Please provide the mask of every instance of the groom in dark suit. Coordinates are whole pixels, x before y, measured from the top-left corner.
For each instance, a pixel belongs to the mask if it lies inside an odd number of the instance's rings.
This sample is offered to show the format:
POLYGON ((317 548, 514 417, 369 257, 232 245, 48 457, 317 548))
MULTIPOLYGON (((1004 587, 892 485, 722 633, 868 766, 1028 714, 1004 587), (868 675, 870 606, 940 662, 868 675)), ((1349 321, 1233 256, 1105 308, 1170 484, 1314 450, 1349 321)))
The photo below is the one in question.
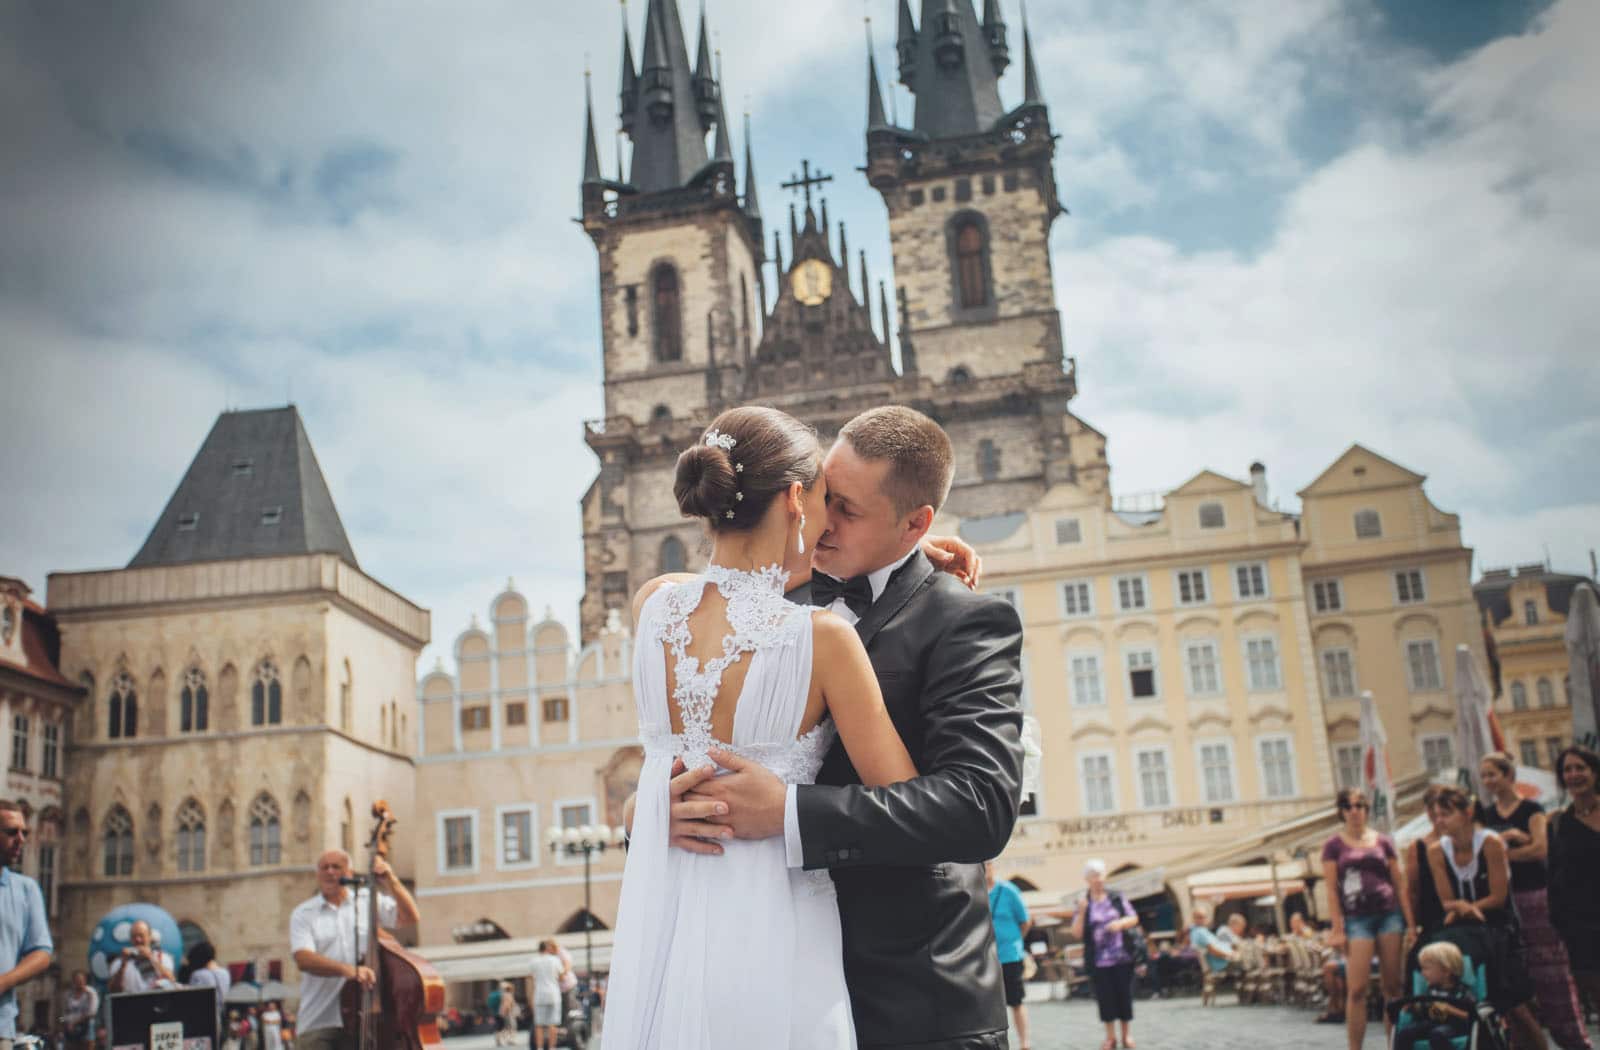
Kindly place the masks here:
POLYGON ((1007 1046, 1005 1009, 982 864, 1005 848, 1018 813, 1021 781, 1021 624, 1010 603, 972 591, 950 574, 936 571, 918 546, 949 489, 952 475, 950 439, 934 421, 909 408, 884 406, 848 422, 825 461, 830 523, 816 546, 813 583, 790 597, 828 607, 855 624, 871 658, 889 712, 921 775, 912 780, 876 789, 862 786, 841 744, 835 742, 814 785, 786 786, 766 769, 723 751, 710 756, 730 772, 707 782, 694 776, 675 779, 675 789, 698 779, 695 790, 674 800, 673 842, 719 837, 729 827, 740 838, 786 837, 790 867, 830 868, 838 890, 846 971, 859 1043, 864 1048, 915 1047, 919 1050, 990 1050, 1007 1046), (710 803, 727 807, 725 815, 702 818, 710 803))

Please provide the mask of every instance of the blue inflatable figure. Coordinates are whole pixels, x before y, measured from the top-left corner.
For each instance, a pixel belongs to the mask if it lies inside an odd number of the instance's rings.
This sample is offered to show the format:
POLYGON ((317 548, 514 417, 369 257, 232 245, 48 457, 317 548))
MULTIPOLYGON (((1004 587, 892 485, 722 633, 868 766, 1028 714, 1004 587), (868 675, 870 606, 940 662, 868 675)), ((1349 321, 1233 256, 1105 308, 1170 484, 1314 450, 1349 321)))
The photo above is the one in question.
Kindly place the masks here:
POLYGON ((172 957, 175 968, 181 964, 184 946, 179 926, 169 913, 157 906, 145 903, 135 903, 117 907, 106 914, 95 927, 90 942, 88 964, 93 978, 103 988, 109 979, 113 963, 125 948, 131 945, 130 930, 135 921, 142 920, 150 926, 154 945, 172 957))

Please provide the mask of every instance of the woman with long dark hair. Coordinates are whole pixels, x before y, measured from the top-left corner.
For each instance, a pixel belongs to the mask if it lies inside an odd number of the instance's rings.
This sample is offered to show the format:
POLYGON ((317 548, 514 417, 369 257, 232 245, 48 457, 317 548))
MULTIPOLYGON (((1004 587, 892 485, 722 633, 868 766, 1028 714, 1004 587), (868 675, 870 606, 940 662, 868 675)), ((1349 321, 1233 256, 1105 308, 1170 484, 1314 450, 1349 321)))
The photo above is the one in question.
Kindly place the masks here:
POLYGON ((1506 844, 1493 832, 1476 824, 1472 798, 1456 787, 1442 787, 1438 794, 1440 840, 1428 848, 1429 866, 1445 912, 1445 926, 1434 940, 1449 940, 1487 971, 1488 999, 1509 1021, 1513 1045, 1520 1050, 1543 1049, 1544 1036, 1530 1009, 1533 990, 1524 955, 1516 914, 1510 899, 1510 872, 1506 844))
POLYGON ((1367 826, 1371 806, 1360 789, 1348 788, 1339 792, 1336 803, 1344 826, 1326 841, 1322 855, 1332 923, 1329 946, 1346 951, 1347 993, 1345 1020, 1349 1050, 1360 1050, 1366 1033, 1368 987, 1374 955, 1380 960, 1380 979, 1386 1000, 1400 997, 1404 936, 1413 923, 1405 875, 1392 839, 1367 826))
POLYGON ((1592 1000, 1600 1003, 1600 892, 1596 892, 1600 874, 1600 774, 1600 755, 1585 747, 1570 746, 1559 755, 1556 768, 1571 804, 1552 816, 1549 838, 1549 897, 1552 922, 1564 940, 1575 984, 1592 1000))
POLYGON ((1502 837, 1510 860, 1511 892, 1540 1018, 1562 1050, 1590 1050, 1565 947, 1551 922, 1547 890, 1547 821, 1542 805, 1519 796, 1515 789, 1515 764, 1508 754, 1495 751, 1485 756, 1478 771, 1485 795, 1479 806, 1479 822, 1502 837))

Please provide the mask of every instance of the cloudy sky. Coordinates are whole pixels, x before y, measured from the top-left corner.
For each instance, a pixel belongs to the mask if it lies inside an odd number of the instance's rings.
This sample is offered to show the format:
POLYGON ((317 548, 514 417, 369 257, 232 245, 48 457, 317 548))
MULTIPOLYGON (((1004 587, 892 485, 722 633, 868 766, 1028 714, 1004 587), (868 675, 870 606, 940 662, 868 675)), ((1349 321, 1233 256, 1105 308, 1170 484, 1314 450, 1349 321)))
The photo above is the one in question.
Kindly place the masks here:
MULTIPOLYGON (((48 571, 122 566, 135 552, 221 409, 297 403, 364 568, 436 614, 426 668, 507 580, 572 623, 581 586, 578 500, 595 470, 580 424, 600 410, 595 253, 577 225, 584 63, 593 65, 605 168, 611 170, 622 8, 607 0, 438 3, 203 0, 126 4, 21 0, 0 6, 0 471, 0 568, 42 591, 48 571)), ((1600 210, 1599 3, 1579 0, 1036 0, 1029 6, 1045 94, 1060 137, 1056 180, 1072 215, 1058 223, 1051 247, 1069 352, 1080 362, 1078 413, 1107 434, 1118 493, 1170 488, 1205 466, 1240 477, 1259 458, 1284 504, 1354 440, 1427 475, 1433 501, 1459 514, 1480 566, 1542 560, 1579 570, 1600 542, 1600 210)), ((892 70, 892 0, 708 0, 732 109, 750 109, 763 205, 776 217, 785 198, 778 185, 806 157, 837 174, 829 202, 880 276, 891 272, 882 207, 859 173, 865 112, 863 14, 876 16, 879 65, 892 70)), ((1001 89, 1009 105, 1020 100, 1020 62, 1001 89)))

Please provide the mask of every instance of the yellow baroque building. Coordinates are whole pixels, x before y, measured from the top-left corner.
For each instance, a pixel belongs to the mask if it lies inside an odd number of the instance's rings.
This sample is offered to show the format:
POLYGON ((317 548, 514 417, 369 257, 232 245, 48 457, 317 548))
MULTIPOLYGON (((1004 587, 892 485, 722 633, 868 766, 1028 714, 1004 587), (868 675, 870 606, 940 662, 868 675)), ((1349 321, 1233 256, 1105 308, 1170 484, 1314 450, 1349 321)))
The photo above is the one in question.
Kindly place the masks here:
POLYGON ((1264 468, 1255 463, 1248 484, 1205 470, 1175 490, 1150 498, 1115 501, 1100 487, 1057 484, 1030 511, 991 518, 941 520, 980 548, 989 588, 1017 604, 1024 623, 1025 708, 1038 720, 1043 753, 1041 782, 1002 860, 1002 868, 1050 891, 1077 888, 1085 858, 1102 856, 1114 871, 1158 870, 1331 804, 1332 791, 1355 778, 1356 696, 1373 691, 1388 731, 1395 778, 1453 760, 1436 742, 1450 733, 1455 646, 1466 643, 1483 659, 1469 579, 1470 551, 1461 546, 1458 520, 1434 508, 1422 491, 1423 478, 1355 445, 1302 492, 1299 516, 1269 506, 1264 468))

